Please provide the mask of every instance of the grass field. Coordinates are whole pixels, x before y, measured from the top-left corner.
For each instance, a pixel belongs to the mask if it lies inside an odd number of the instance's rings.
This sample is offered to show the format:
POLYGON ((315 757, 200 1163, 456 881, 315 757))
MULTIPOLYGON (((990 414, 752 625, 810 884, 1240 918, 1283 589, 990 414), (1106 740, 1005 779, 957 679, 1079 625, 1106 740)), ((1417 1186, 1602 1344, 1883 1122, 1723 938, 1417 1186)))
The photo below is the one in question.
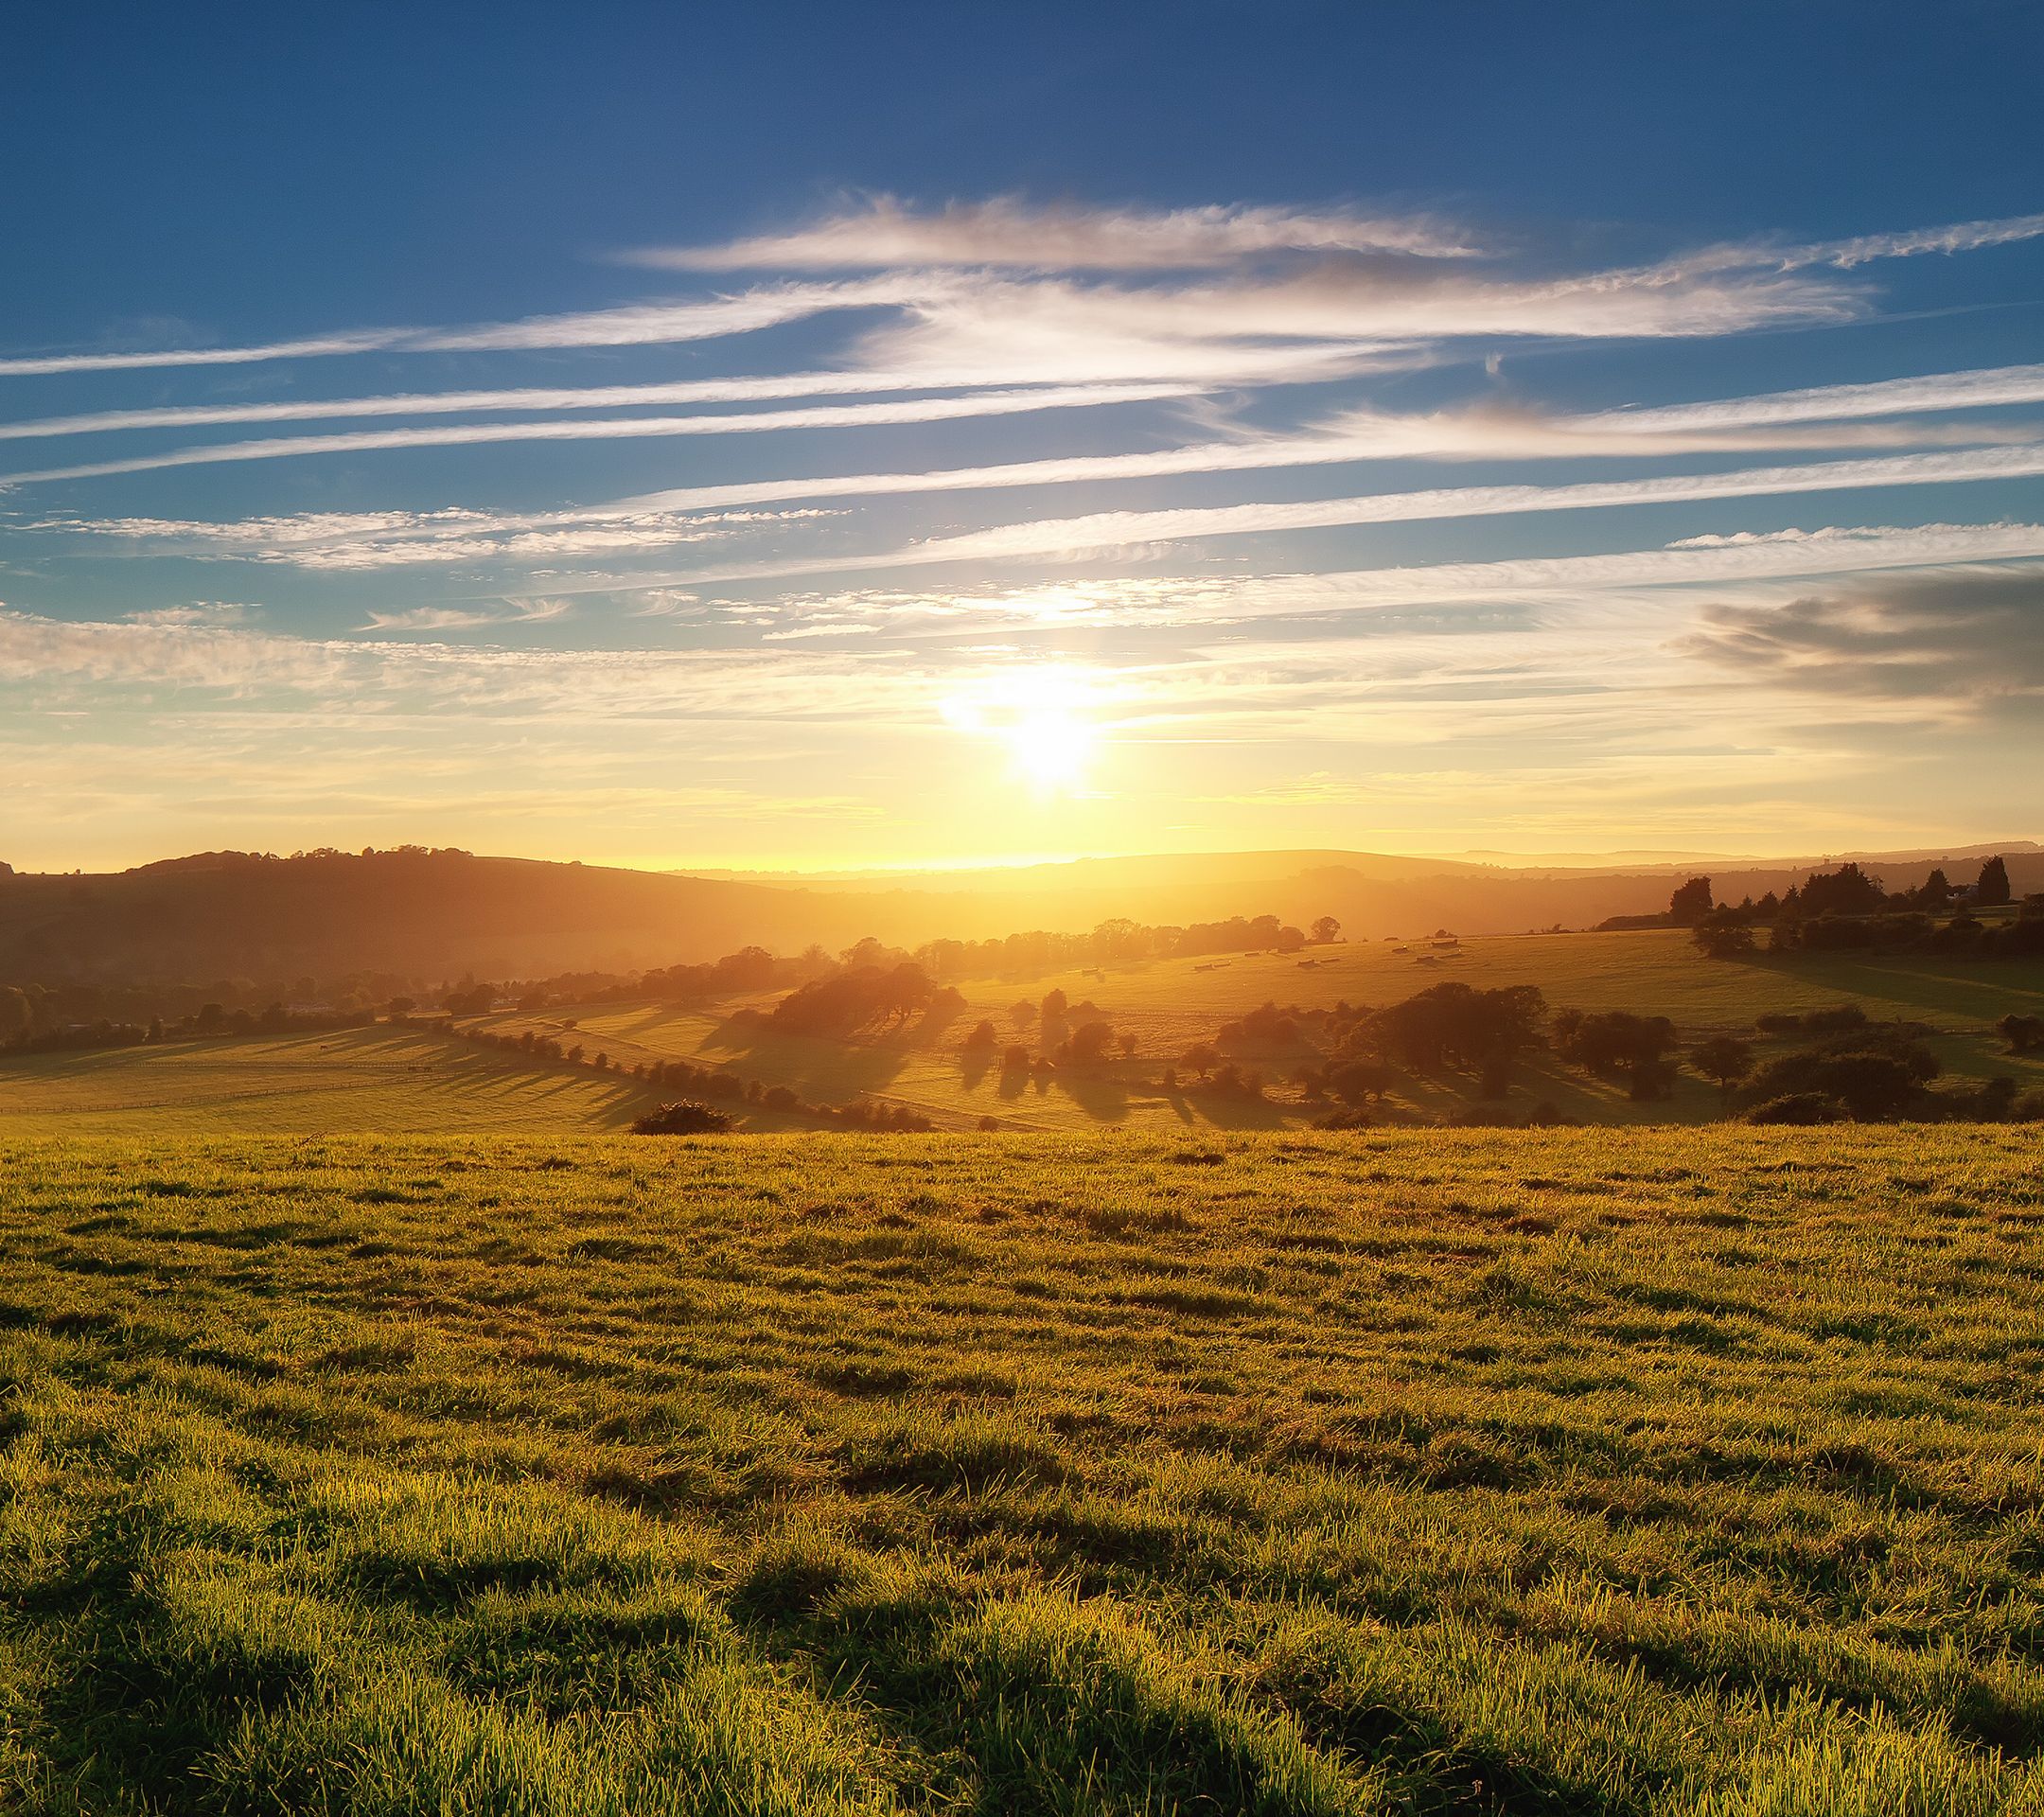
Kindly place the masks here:
MULTIPOLYGON (((1107 1122, 1162 1131, 1197 1125, 1247 1129, 1307 1125, 1327 1107, 1158 1091, 1160 1069, 1229 1021, 1267 1001, 1304 1007, 1389 1003, 1450 978, 1482 988, 1534 982, 1555 1006, 1669 1015, 1689 1042, 1713 1032, 1749 1030, 1761 1014, 1859 1003, 1871 1016, 1923 1021, 1946 1072, 1965 1079, 2010 1073, 2024 1086, 2044 1085, 2044 1056, 2011 1058, 1990 1029, 2002 1014, 2044 1014, 2044 964, 1801 955, 1792 962, 1704 961, 1679 929, 1471 940, 1438 951, 1429 942, 1346 944, 1292 956, 1260 955, 1056 973, 1023 982, 966 979, 967 1011, 943 1024, 842 1041, 792 1035, 729 1019, 733 1008, 771 1006, 773 996, 689 1008, 651 1003, 587 1005, 537 1015, 508 1013, 485 1019, 489 1028, 561 1033, 562 1019, 574 1017, 573 1039, 621 1061, 679 1059, 793 1086, 805 1101, 837 1104, 863 1096, 904 1104, 959 1127, 991 1114, 1011 1127, 1074 1130, 1107 1122), (977 1019, 992 1018, 1002 1037, 1033 1044, 1035 1030, 1008 1016, 1018 997, 1039 998, 1052 987, 1097 1004, 1103 1015, 1140 1043, 1137 1059, 1027 1083, 964 1062, 959 1044, 977 1019)), ((1613 1123, 1701 1122, 1723 1115, 1718 1090, 1685 1071, 1671 1101, 1634 1105, 1622 1089, 1539 1053, 1522 1064, 1508 1108, 1522 1115, 1543 1100, 1578 1120, 1613 1123)), ((1472 1080, 1413 1081, 1397 1097, 1415 1109, 1440 1116, 1465 1106, 1472 1080)), ((1281 1078, 1306 1055, 1249 1054, 1242 1061, 1281 1078)))
MULTIPOLYGON (((1160 1073, 1189 1047, 1266 1000, 1303 1007, 1391 1002, 1451 977, 1480 987, 1536 982, 1553 1006, 1668 1014, 1689 1043, 1715 1032, 1747 1030, 1760 1014, 1859 1002, 1872 1015, 1923 1021, 1947 1075, 1978 1079, 2007 1072, 2024 1087, 2044 1086, 2044 1054, 2014 1058, 1990 1031, 2001 1014, 2044 1014, 2044 964, 1799 955, 1793 963, 1701 960, 1675 930, 1475 940, 1437 952, 1429 942, 1342 944, 1299 956, 1259 955, 1058 973, 1023 981, 966 980, 967 1011, 943 1022, 839 1039, 790 1035, 731 1013, 774 1004, 775 994, 696 1006, 608 1001, 482 1018, 500 1032, 532 1028, 622 1064, 677 1059, 793 1088, 805 1103, 837 1106, 865 1097, 911 1108, 950 1128, 972 1128, 989 1115, 1013 1130, 1268 1130, 1307 1127, 1328 1111, 1279 1084, 1312 1053, 1248 1051, 1234 1056, 1274 1082, 1267 1101, 1159 1089, 1160 1073), (1137 1057, 1025 1080, 961 1053, 962 1036, 981 1016, 994 1020, 1002 1039, 1038 1046, 1038 1029, 1011 1019, 1011 1007, 1057 987, 1138 1038, 1137 1057)), ((657 1096, 614 1074, 531 1062, 449 1039, 431 1029, 384 1027, 327 1033, 243 1037, 0 1059, 0 1135, 85 1134, 555 1133, 620 1130, 657 1096)), ((1542 1101, 1577 1121, 1615 1124, 1701 1123, 1724 1114, 1719 1091, 1684 1069, 1669 1101, 1633 1104, 1621 1088, 1536 1051, 1524 1057, 1503 1111, 1522 1119, 1542 1101)), ((1392 1102, 1436 1119, 1469 1107, 1473 1077, 1405 1078, 1392 1102)), ((754 1131, 800 1127, 803 1120, 749 1107, 743 1114, 754 1131)))
POLYGON ((2032 1129, 1373 1132, 1349 1137, 876 1138, 0 1141, 0 1805, 43 1812, 1219 1812, 1982 1813, 2044 1810, 2044 1466, 2036 1384, 2044 1350, 2044 1157, 2032 1129))
POLYGON ((234 1037, 138 1047, 0 1058, 0 1134, 14 1136, 104 1134, 134 1135, 461 1132, 544 1135, 622 1128, 648 1100, 625 1082, 561 1067, 543 1072, 425 1031, 382 1027, 311 1034, 234 1037))

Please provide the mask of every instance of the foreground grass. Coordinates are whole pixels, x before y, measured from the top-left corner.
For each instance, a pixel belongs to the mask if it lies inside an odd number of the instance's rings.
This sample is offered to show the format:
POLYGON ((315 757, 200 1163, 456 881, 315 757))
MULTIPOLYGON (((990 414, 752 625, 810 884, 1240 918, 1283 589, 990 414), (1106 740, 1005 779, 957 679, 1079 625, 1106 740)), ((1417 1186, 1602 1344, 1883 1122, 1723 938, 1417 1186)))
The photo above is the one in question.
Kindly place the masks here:
POLYGON ((40 1811, 850 1812, 1548 1811, 1817 1814, 2044 1810, 2044 1465, 2037 1417, 2044 1166, 2032 1130, 1403 1133, 1230 1140, 773 1138, 715 1141, 106 1141, 0 1146, 0 1804, 40 1811))

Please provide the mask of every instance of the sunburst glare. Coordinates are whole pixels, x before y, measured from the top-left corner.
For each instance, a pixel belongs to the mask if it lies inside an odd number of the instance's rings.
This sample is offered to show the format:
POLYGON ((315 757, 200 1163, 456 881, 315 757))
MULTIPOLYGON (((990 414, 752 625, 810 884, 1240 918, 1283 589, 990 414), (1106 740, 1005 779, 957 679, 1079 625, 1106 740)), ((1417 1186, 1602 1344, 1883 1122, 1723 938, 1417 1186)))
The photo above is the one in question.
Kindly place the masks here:
POLYGON ((983 679, 944 698, 942 710, 946 722, 958 730, 996 740, 1007 747, 1014 774, 1039 795, 1072 795, 1083 791, 1092 773, 1100 746, 1099 689, 1084 672, 1067 666, 1051 666, 995 675, 983 679))

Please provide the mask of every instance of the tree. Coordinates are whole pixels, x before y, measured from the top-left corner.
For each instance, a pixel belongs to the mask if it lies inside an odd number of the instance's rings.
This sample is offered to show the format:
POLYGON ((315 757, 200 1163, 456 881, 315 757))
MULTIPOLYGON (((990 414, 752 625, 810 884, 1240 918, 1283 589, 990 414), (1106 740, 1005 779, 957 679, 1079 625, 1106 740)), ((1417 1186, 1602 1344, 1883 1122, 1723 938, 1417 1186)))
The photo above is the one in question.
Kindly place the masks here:
POLYGON ((1879 883, 1855 863, 1846 863, 1834 873, 1814 873, 1803 884, 1798 910, 1805 919, 1829 915, 1856 916, 1877 912, 1886 898, 1879 883))
POLYGON ((970 1032, 963 1043, 964 1048, 969 1050, 990 1050, 996 1044, 997 1034, 994 1024, 989 1020, 980 1020, 970 1032))
POLYGON ((1814 1096, 1832 1101, 1857 1120, 1877 1120, 1903 1116, 1921 1103, 1925 1085, 1940 1072, 1939 1060, 1919 1041, 1893 1028, 1842 1036, 1835 1044, 1779 1057, 1753 1073, 1743 1093, 1749 1103, 1764 1105, 1781 1097, 1814 1096))
POLYGON ((1755 1061, 1754 1049, 1751 1043, 1730 1035, 1718 1035, 1700 1043, 1689 1054, 1690 1065, 1700 1075, 1718 1085, 1723 1097, 1729 1098, 1731 1091, 1751 1073, 1755 1061))
POLYGON ((1412 1066, 1429 1071, 1444 1066, 1480 1065, 1491 1051, 1502 1050, 1507 1054, 1536 1042, 1539 1024, 1546 1010, 1543 997, 1536 987, 1524 985, 1480 991, 1455 980, 1437 985, 1375 1014, 1368 1028, 1382 1050, 1398 1054, 1412 1066))
POLYGON ((1041 1005, 1041 1016, 1045 1024, 1060 1020, 1065 1016, 1068 1006, 1067 995, 1061 989, 1054 988, 1043 997, 1041 1005))
POLYGON ((1311 938, 1313 944, 1332 944, 1339 940, 1341 925, 1337 918, 1330 915, 1322 915, 1313 921, 1311 927, 1311 938))
POLYGON ((1609 1078, 1626 1077, 1633 1096, 1650 1098, 1662 1094, 1658 1088, 1666 1083, 1665 1056, 1676 1044, 1676 1031, 1667 1017, 1645 1017, 1626 1012, 1607 1012, 1591 1014, 1567 1010, 1555 1017, 1556 1045, 1563 1057, 1596 1075, 1609 1078))
POLYGON ((1181 1058, 1181 1063, 1193 1070, 1204 1080, 1221 1061, 1221 1056, 1217 1049, 1210 1043, 1198 1043, 1188 1049, 1181 1058))
POLYGON ((1987 859, 1982 865, 1975 891, 1975 900, 1981 906, 1991 907, 2007 905, 2013 897, 2004 858, 1998 855, 1987 859))
POLYGON ((1747 920, 1735 910, 1715 908, 1695 923, 1692 934, 1693 943, 1704 956, 1714 959, 1732 959, 1753 953, 1754 946, 1754 933, 1747 920))
POLYGON ((1077 1064, 1088 1065, 1097 1063, 1105 1056, 1114 1039, 1114 1032, 1110 1024, 1102 1020, 1093 1020, 1083 1024, 1073 1031, 1066 1044, 1069 1059, 1077 1064))
POLYGON ((1349 1060, 1330 1066, 1327 1070, 1325 1082, 1327 1091, 1344 1103, 1358 1108, 1367 1102, 1381 1099, 1395 1082, 1395 1075, 1389 1067, 1380 1063, 1362 1060, 1349 1060))
POLYGON ((9 986, 0 990, 0 1047, 26 1039, 31 1031, 34 1019, 33 1009, 26 993, 17 986, 9 986))
POLYGON ((2012 1053, 2025 1053, 2044 1045, 2044 1017, 2018 1014, 2011 1013, 2000 1017, 1994 1026, 1997 1033, 2005 1041, 2012 1053))
POLYGON ((1678 926, 1694 926, 1711 911, 1714 902, 1711 879, 1707 876, 1693 876, 1679 886, 1672 893, 1669 909, 1670 918, 1678 926))
POLYGON ((1953 892, 1943 868, 1934 868, 1914 895, 1916 907, 1927 909, 1942 909, 1948 907, 1953 892))
POLYGON ((1138 1036, 1132 1032, 1124 1032, 1119 1038, 1119 1047, 1124 1058, 1134 1058, 1138 1049, 1139 1043, 1138 1036))

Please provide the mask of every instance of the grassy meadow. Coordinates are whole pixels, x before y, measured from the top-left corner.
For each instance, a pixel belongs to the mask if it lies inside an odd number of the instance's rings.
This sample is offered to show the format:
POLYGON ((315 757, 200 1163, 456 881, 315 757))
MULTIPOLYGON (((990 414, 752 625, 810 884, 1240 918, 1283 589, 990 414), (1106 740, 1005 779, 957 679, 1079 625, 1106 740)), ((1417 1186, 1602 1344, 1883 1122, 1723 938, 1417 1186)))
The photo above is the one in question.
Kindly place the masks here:
MULTIPOLYGON (((533 1031, 579 1043, 622 1064, 678 1059, 793 1087, 808 1103, 842 1103, 862 1097, 906 1105, 957 1128, 993 1115, 1006 1127, 1048 1131, 1116 1125, 1164 1133, 1191 1126, 1268 1130, 1310 1125, 1327 1107, 1299 1103, 1280 1088, 1266 1103, 1158 1090, 1159 1073, 1191 1046, 1266 1001, 1314 1009, 1345 1001, 1383 1006, 1452 978, 1482 989, 1533 982, 1554 1006, 1668 1015, 1688 1044, 1714 1033, 1749 1032, 1759 1014, 1860 1004, 1871 1017, 1919 1021, 1947 1075, 1978 1079, 2007 1072, 2022 1086, 2044 1085, 2044 1053, 2012 1057, 1990 1031, 1999 1015, 2044 1014, 2044 963, 1819 954, 1733 961, 1701 959, 1686 932, 1671 929, 1429 942, 1343 943, 1295 955, 1258 954, 1059 971, 1025 980, 963 979, 968 1008, 952 1019, 842 1040, 795 1034, 731 1018, 737 1008, 770 1009, 778 993, 703 1005, 602 1002, 535 1014, 505 1012, 481 1020, 492 1031, 533 1031), (960 1052, 963 1036, 978 1018, 992 1019, 1002 1040, 1035 1045, 1035 1027, 1012 1015, 1014 1003, 1058 988, 1138 1039, 1136 1057, 1030 1081, 960 1052)), ((1523 1059, 1506 1109, 1521 1117, 1542 1101, 1578 1121, 1623 1124, 1709 1121, 1724 1113, 1718 1089, 1685 1070, 1669 1101, 1634 1104, 1622 1088, 1537 1052, 1523 1059)), ((1408 1080, 1392 1101, 1435 1117, 1467 1106, 1473 1080, 1408 1080)), ((1277 1083, 1311 1055, 1257 1050, 1237 1056, 1277 1083)), ((1763 1056, 1796 1044, 1792 1039, 1761 1048, 1763 1056)))
POLYGON ((843 1813, 1578 1812, 1729 1816, 2044 1811, 2043 1155, 2033 1128, 1945 1127, 1148 1136, 310 1138, 0 1138, 0 1808, 37 1812, 843 1813))
POLYGON ((94 1134, 150 1136, 442 1132, 536 1136, 622 1129, 648 1100, 626 1082, 564 1067, 538 1071, 501 1054, 449 1040, 432 1030, 383 1026, 316 1033, 232 1036, 150 1045, 0 1057, 0 1135, 26 1137, 94 1134))

